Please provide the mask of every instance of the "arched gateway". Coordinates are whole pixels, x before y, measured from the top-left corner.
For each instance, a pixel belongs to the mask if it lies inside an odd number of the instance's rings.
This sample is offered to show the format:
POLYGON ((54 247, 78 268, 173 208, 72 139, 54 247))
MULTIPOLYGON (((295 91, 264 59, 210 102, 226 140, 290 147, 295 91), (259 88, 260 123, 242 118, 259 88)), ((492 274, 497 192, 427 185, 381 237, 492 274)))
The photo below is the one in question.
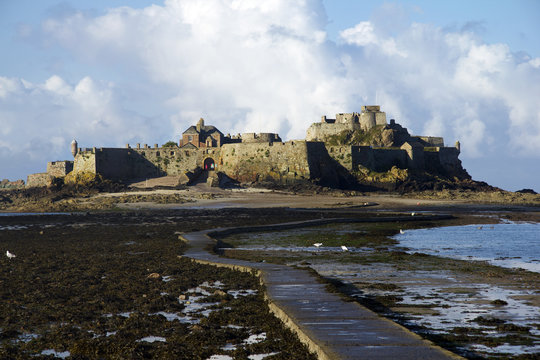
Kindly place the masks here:
POLYGON ((204 170, 211 171, 215 170, 215 163, 213 159, 209 157, 204 160, 203 166, 204 170))

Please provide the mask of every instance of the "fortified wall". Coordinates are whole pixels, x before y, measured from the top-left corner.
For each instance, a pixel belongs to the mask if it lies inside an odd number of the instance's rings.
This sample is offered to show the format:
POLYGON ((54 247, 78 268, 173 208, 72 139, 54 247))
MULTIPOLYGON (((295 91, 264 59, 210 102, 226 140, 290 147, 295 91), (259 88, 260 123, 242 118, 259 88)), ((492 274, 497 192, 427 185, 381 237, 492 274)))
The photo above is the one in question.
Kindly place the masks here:
POLYGON ((323 116, 321 122, 313 124, 308 130, 306 139, 282 142, 279 135, 271 133, 245 133, 237 136, 223 135, 216 127, 205 125, 203 119, 183 133, 179 144, 170 143, 160 147, 156 143, 153 147, 137 144, 133 147, 128 144, 123 148, 79 148, 74 140, 72 144, 73 161, 50 162, 47 166, 47 172, 29 175, 27 186, 44 186, 55 177, 63 177, 71 171, 75 174, 86 172, 98 174, 107 179, 125 182, 133 182, 166 175, 178 176, 180 183, 188 183, 203 171, 210 172, 220 172, 239 182, 263 182, 267 181, 288 184, 312 181, 328 186, 343 187, 351 185, 358 171, 386 172, 394 167, 416 171, 425 171, 449 177, 468 177, 459 160, 459 143, 454 147, 445 147, 443 138, 426 136, 412 136, 392 119, 389 124, 379 106, 363 106, 360 113, 337 114, 334 120, 323 116), (335 144, 327 139, 341 139, 344 134, 348 136, 346 144, 335 144))

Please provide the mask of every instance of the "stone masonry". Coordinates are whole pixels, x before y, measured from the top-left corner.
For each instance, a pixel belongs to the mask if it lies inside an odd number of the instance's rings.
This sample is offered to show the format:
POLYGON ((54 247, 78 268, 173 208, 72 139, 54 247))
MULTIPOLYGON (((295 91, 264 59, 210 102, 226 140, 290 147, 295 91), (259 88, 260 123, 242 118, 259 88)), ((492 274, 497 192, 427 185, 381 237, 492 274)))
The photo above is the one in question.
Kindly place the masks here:
POLYGON ((164 147, 135 144, 132 148, 129 144, 124 148, 77 148, 71 150, 75 155, 74 161, 49 162, 46 173, 29 175, 27 186, 43 186, 53 177, 63 177, 72 170, 75 174, 88 171, 116 181, 131 182, 167 175, 179 176, 182 182, 188 182, 203 171, 220 172, 239 182, 273 182, 285 184, 312 181, 329 186, 343 186, 350 183, 356 171, 364 169, 380 172, 387 171, 394 167, 416 171, 429 171, 448 176, 466 176, 459 160, 459 147, 445 147, 442 137, 412 136, 392 119, 389 124, 379 106, 362 106, 361 112, 336 114, 335 120, 323 116, 321 121, 310 126, 305 140, 281 141, 279 135, 270 133, 247 133, 235 136, 225 135, 214 126, 205 125, 203 118, 184 132, 178 145, 164 147), (360 144, 330 145, 324 140, 343 131, 365 133, 375 129, 381 132, 383 146, 368 146, 360 144))

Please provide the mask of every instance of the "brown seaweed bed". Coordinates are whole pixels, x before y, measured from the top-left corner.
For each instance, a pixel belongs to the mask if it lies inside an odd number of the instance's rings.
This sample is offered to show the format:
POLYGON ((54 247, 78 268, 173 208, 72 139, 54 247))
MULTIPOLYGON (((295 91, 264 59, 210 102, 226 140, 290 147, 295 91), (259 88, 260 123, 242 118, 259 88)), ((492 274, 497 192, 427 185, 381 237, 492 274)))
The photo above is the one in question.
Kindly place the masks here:
POLYGON ((0 359, 35 359, 56 358, 79 359, 134 359, 157 358, 194 359, 316 359, 305 346, 268 311, 258 279, 253 275, 194 263, 187 259, 178 257, 187 246, 178 239, 178 233, 211 227, 252 223, 278 223, 285 219, 300 220, 320 216, 313 213, 290 212, 283 210, 240 210, 143 212, 23 216, 0 216, 0 359), (6 251, 16 254, 15 259, 5 256, 6 251))

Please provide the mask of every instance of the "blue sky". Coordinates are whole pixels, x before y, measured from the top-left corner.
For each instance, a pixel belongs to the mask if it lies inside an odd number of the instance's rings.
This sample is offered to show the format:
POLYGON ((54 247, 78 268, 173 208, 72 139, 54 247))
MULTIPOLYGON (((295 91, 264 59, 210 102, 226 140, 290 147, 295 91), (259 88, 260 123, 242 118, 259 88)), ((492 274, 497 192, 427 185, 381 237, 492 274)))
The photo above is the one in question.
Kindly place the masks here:
POLYGON ((360 110, 360 105, 378 103, 387 114, 416 134, 444 136, 447 145, 461 141, 463 165, 475 179, 510 190, 533 188, 540 192, 540 0, 502 1, 387 1, 319 0, 293 2, 282 0, 264 1, 201 0, 133 1, 107 0, 96 1, 0 0, 0 178, 25 178, 28 173, 45 171, 46 161, 70 159, 69 144, 74 137, 83 146, 122 146, 126 143, 160 143, 178 139, 182 131, 202 116, 225 132, 278 131, 284 139, 304 138, 307 127, 324 115, 360 110))

